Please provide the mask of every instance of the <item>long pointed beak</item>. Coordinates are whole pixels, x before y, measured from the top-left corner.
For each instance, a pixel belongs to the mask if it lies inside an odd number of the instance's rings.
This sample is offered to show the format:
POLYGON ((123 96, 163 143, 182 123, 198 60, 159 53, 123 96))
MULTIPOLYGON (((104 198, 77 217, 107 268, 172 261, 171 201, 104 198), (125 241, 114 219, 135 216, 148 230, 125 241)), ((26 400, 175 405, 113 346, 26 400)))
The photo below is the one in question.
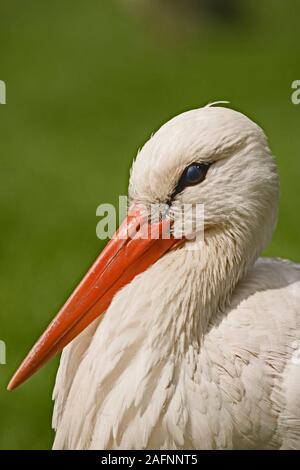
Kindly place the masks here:
POLYGON ((83 279, 26 357, 12 378, 8 386, 8 390, 12 390, 25 381, 56 354, 60 351, 95 319, 108 308, 114 296, 119 289, 127 284, 138 274, 142 272, 159 259, 163 254, 183 241, 168 236, 169 230, 169 222, 164 220, 151 225, 141 209, 134 207, 130 212, 114 236, 101 253, 83 279))

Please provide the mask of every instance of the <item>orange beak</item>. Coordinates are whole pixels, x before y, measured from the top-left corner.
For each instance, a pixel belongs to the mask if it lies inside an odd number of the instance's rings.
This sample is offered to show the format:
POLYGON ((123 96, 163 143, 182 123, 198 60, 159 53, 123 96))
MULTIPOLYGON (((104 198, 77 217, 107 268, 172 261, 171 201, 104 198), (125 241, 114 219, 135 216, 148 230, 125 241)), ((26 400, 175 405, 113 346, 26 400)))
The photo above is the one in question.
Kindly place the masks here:
POLYGON ((114 236, 101 253, 83 279, 29 353, 9 383, 8 390, 12 390, 25 381, 56 354, 60 351, 102 313, 107 309, 117 291, 127 284, 138 274, 144 271, 175 245, 179 245, 182 241, 169 236, 169 222, 165 220, 150 225, 147 218, 137 206, 132 208, 127 217, 114 236))

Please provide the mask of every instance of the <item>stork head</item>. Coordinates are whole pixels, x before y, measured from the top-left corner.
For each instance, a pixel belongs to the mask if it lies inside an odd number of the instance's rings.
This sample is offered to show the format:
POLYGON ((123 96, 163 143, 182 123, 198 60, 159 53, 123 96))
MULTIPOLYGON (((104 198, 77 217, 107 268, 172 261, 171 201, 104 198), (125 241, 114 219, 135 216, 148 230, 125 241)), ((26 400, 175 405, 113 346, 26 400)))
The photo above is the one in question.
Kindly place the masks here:
MULTIPOLYGON (((146 143, 139 153, 132 167, 129 188, 129 193, 132 203, 167 204, 170 208, 170 216, 176 217, 189 204, 203 204, 204 214, 205 238, 209 238, 210 233, 221 232, 229 232, 237 238, 242 234, 255 246, 255 257, 263 250, 271 238, 276 221, 279 189, 277 168, 268 146, 266 137, 261 128, 243 114, 223 107, 206 107, 189 111, 175 117, 162 126, 146 143)), ((192 217, 197 217, 196 210, 192 217)))
MULTIPOLYGON (((269 241, 275 225, 278 195, 278 178, 275 164, 269 150, 266 138, 262 130, 244 115, 226 108, 209 106, 181 114, 164 125, 152 136, 139 153, 132 167, 129 188, 131 207, 128 217, 49 326, 25 359, 9 384, 11 390, 24 381, 73 339, 107 308, 117 291, 170 250, 192 236, 184 230, 178 241, 175 236, 163 237, 170 220, 175 221, 185 208, 185 204, 193 205, 200 204, 204 206, 204 242, 219 244, 227 238, 231 240, 231 250, 239 250, 238 260, 244 256, 253 261, 269 241), (164 218, 154 221, 142 207, 147 207, 155 204, 165 204, 168 210, 164 218), (150 236, 145 238, 145 228, 151 227, 150 236)), ((188 225, 190 231, 198 230, 197 220, 193 220, 196 224, 188 225)), ((196 210, 191 217, 197 219, 198 214, 196 210)))

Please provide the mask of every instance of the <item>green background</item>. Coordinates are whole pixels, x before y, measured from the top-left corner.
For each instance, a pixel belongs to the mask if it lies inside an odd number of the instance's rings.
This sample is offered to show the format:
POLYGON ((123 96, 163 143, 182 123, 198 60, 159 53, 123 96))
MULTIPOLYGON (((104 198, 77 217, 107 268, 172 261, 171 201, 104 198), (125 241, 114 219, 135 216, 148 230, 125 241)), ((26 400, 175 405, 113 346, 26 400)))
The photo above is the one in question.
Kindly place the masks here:
POLYGON ((300 78, 299 61, 299 32, 300 2, 295 0, 240 1, 240 10, 234 19, 216 19, 208 15, 177 16, 162 0, 162 8, 146 12, 127 8, 126 0, 78 1, 71 0, 29 1, 2 0, 0 8, 0 78, 7 84, 7 105, 0 105, 0 213, 1 221, 0 338, 7 344, 7 365, 0 365, 0 449, 29 449, 50 448, 53 437, 50 424, 52 408, 51 393, 58 362, 56 358, 21 388, 12 393, 6 391, 6 384, 25 353, 46 326, 103 246, 96 236, 96 207, 103 202, 117 203, 118 195, 126 193, 130 163, 140 146, 160 124, 182 111, 222 99, 230 101, 232 106, 253 118, 266 130, 281 173, 282 189, 279 224, 268 254, 300 261, 299 234, 299 137, 300 107, 291 103, 291 82, 300 78))

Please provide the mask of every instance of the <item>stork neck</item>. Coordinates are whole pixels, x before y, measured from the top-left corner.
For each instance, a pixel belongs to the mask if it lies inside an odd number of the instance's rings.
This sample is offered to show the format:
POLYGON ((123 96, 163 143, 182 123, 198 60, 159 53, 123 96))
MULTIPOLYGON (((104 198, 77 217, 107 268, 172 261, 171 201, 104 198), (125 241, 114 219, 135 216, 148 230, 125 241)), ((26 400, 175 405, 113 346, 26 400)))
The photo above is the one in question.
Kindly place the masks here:
POLYGON ((215 232, 211 231, 206 237, 201 249, 194 251, 188 251, 182 256, 185 256, 185 264, 191 268, 186 272, 188 280, 186 284, 194 282, 196 293, 195 298, 187 288, 184 295, 191 295, 190 304, 191 308, 188 310, 189 320, 193 331, 200 332, 200 337, 204 334, 219 312, 224 310, 230 302, 232 293, 239 280, 241 279, 256 260, 257 254, 248 255, 250 248, 247 244, 247 238, 240 237, 238 241, 230 231, 215 232))

